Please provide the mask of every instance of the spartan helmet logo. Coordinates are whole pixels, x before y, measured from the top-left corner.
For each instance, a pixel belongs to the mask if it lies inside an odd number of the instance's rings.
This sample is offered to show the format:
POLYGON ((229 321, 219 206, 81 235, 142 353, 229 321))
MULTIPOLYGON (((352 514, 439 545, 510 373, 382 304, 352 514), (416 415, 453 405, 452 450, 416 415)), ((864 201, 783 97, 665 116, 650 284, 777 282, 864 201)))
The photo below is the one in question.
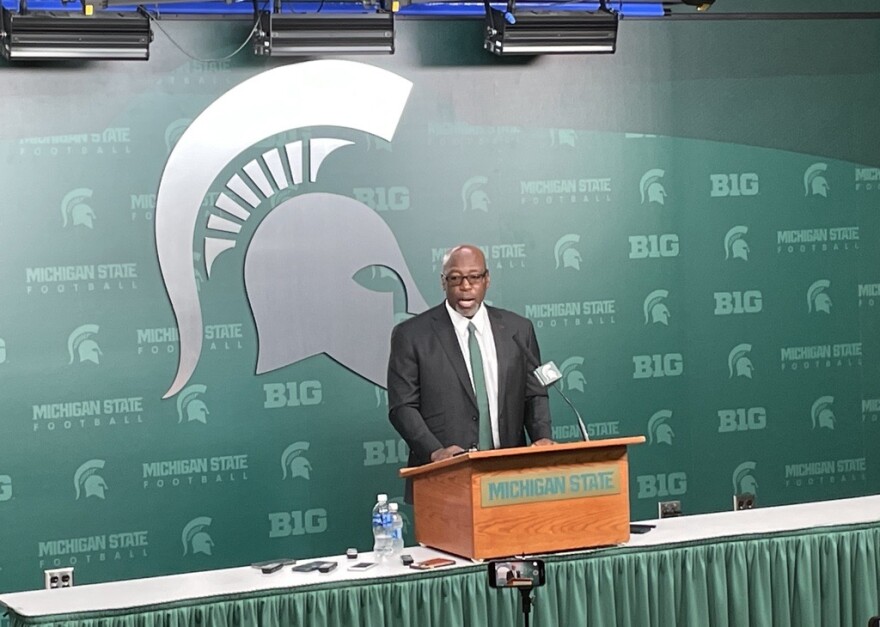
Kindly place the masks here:
POLYGON ((308 481, 310 478, 310 472, 312 468, 304 453, 309 450, 309 442, 295 442, 287 447, 282 454, 281 458, 281 462, 283 474, 282 478, 287 480, 289 471, 290 478, 302 477, 308 481))
POLYGON ((93 229, 95 217, 94 211, 85 201, 93 196, 93 190, 86 188, 77 188, 68 193, 62 200, 61 210, 63 219, 63 227, 67 229, 70 225, 75 226, 83 226, 89 229, 93 229))
POLYGON ((729 378, 740 377, 745 377, 751 379, 754 369, 753 365, 750 359, 749 354, 752 348, 752 344, 743 343, 733 348, 729 354, 728 360, 729 372, 729 378))
POLYGON ((808 307, 808 312, 822 312, 830 315, 832 303, 830 296, 827 292, 831 285, 830 281, 825 279, 815 281, 808 289, 807 295, 808 307))
POLYGON ((665 175, 665 171, 661 169, 650 169, 642 177, 640 181, 641 204, 652 203, 663 205, 665 204, 666 191, 661 181, 663 176, 665 175))
POLYGON ((562 374, 559 386, 564 389, 577 390, 581 392, 585 392, 586 379, 580 368, 584 363, 584 358, 579 356, 573 356, 564 361, 559 369, 562 374))
POLYGON ((485 176, 476 175, 472 177, 465 182, 462 188, 463 211, 477 211, 488 212, 490 203, 490 200, 485 190, 488 180, 485 176))
POLYGON ((648 424, 649 444, 661 443, 671 445, 675 436, 671 426, 667 422, 672 418, 673 412, 665 409, 657 412, 650 418, 648 424))
POLYGON ((747 493, 757 495, 758 485, 756 480, 752 473, 756 467, 756 463, 752 461, 747 461, 740 464, 734 471, 732 476, 732 480, 734 487, 734 494, 740 494, 747 493))
POLYGON ((741 259, 748 262, 748 255, 750 251, 748 244, 744 238, 748 231, 747 226, 735 226, 728 231, 724 238, 725 254, 725 259, 741 259))
POLYGON ((576 270, 580 270, 580 263, 582 260, 581 256, 576 246, 580 241, 580 236, 576 234, 566 234, 558 239, 554 247, 554 252, 556 263, 556 269, 572 268, 576 270))
POLYGON ((830 396, 822 396, 813 403, 811 411, 812 425, 813 429, 819 428, 833 430, 835 429, 836 419, 833 410, 834 397, 830 396))
POLYGON ((349 61, 321 60, 273 68, 244 82, 222 95, 189 125, 170 154, 159 185, 156 212, 157 251, 162 275, 179 326, 180 358, 177 374, 164 398, 177 394, 189 382, 200 357, 203 339, 203 318, 191 260, 197 223, 206 229, 201 245, 208 282, 217 257, 238 245, 237 237, 255 210, 266 205, 270 212, 254 230, 244 260, 245 287, 257 329, 259 343, 256 374, 262 374, 323 353, 373 383, 385 387, 387 360, 394 317, 393 294, 376 292, 359 285, 352 277, 366 266, 381 265, 393 270, 405 288, 409 313, 418 313, 428 308, 414 282, 396 240, 386 223, 367 205, 348 197, 327 193, 301 193, 285 199, 272 208, 276 193, 286 195, 306 177, 314 183, 325 158, 351 141, 324 137, 290 142, 279 148, 270 148, 230 175, 205 224, 199 207, 217 177, 242 151, 283 132, 313 126, 342 127, 392 140, 412 83, 388 71, 349 61))
POLYGON ((94 459, 86 462, 77 469, 74 476, 74 484, 76 492, 76 501, 82 496, 86 499, 93 496, 103 500, 107 486, 104 480, 97 472, 105 467, 105 460, 94 459))
POLYGON ((91 362, 96 364, 100 363, 101 348, 93 338, 99 331, 99 326, 94 324, 85 324, 74 330, 69 336, 68 340, 69 364, 77 363, 91 362))
POLYGON ((665 301, 669 294, 667 290, 660 289, 652 292, 647 296, 644 302, 643 307, 646 325, 659 323, 668 326, 670 314, 665 301))
POLYGON ((199 397, 207 391, 207 386, 199 384, 193 384, 185 388, 178 397, 177 402, 177 409, 179 418, 178 423, 186 422, 199 422, 206 424, 209 411, 203 400, 199 397))
POLYGON ((827 180, 823 174, 827 171, 828 165, 820 162, 814 164, 807 168, 803 176, 805 191, 805 196, 818 196, 827 197, 830 187, 827 180))
POLYGON ((192 120, 185 118, 180 118, 170 123, 166 128, 164 136, 166 148, 166 152, 170 153, 192 120))
POLYGON ((200 553, 206 555, 211 556, 214 543, 210 535, 205 529, 211 525, 212 521, 211 517, 197 517, 187 523, 182 532, 183 555, 185 556, 191 551, 193 555, 200 553))

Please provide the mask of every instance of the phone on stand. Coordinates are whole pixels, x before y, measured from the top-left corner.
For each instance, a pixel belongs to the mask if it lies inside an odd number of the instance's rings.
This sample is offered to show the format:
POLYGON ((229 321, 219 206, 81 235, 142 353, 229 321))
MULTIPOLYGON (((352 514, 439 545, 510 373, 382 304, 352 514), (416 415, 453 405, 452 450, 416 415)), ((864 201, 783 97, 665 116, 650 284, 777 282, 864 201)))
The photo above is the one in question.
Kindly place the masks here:
POLYGON ((490 587, 495 588, 517 587, 528 588, 542 586, 545 582, 545 574, 544 561, 537 559, 528 560, 503 560, 488 562, 488 575, 490 587))

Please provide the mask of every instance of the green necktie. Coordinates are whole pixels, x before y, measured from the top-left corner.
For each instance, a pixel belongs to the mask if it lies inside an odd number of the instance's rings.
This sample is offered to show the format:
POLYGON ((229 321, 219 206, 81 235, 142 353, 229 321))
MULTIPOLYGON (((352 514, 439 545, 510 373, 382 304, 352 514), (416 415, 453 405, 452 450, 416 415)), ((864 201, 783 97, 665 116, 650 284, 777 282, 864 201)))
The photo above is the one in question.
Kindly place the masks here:
POLYGON ((476 329, 473 323, 469 321, 468 328, 468 343, 470 360, 474 389, 479 411, 479 450, 489 450, 493 448, 493 443, 488 395, 486 389, 481 350, 475 333, 476 329))

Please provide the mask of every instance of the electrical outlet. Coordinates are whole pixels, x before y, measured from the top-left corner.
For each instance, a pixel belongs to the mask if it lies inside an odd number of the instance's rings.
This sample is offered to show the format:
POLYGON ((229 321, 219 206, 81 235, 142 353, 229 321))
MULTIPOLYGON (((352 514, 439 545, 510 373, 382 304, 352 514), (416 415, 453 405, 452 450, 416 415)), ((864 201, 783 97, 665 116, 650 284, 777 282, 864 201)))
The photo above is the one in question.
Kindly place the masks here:
POLYGON ((755 495, 751 493, 733 494, 733 503, 734 511, 753 509, 755 506, 755 495))
POLYGON ((673 501, 658 502, 658 515, 661 519, 682 516, 681 501, 679 500, 675 500, 673 501))
POLYGON ((67 568, 48 569, 44 571, 45 587, 47 589, 69 588, 74 585, 74 567, 65 567, 67 568))

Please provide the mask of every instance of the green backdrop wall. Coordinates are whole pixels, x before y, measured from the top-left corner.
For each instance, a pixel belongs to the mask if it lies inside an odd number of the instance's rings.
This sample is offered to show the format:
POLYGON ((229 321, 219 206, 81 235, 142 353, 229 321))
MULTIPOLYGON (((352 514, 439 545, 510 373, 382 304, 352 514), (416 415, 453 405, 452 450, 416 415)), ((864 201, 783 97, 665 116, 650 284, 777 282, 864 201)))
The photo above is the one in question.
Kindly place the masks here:
MULTIPOLYGON (((399 21, 397 55, 363 60, 413 81, 412 92, 393 141, 327 128, 292 129, 243 151, 204 200, 207 214, 230 174, 270 148, 334 134, 354 143, 327 159, 315 183, 305 182, 286 194, 324 191, 349 196, 373 208, 394 234, 417 286, 430 304, 440 302, 439 257, 452 244, 467 240, 485 247, 492 276, 489 300, 533 319, 544 355, 564 369, 562 385, 598 438, 645 433, 649 442, 631 452, 632 517, 653 518, 659 500, 681 499, 686 514, 729 509, 734 491, 756 491, 760 506, 870 494, 880 485, 875 444, 880 418, 880 217, 877 22, 624 22, 615 56, 497 60, 480 51, 480 23, 399 21)), ((247 37, 245 22, 162 22, 149 63, 2 66, 4 126, 0 132, 0 399, 0 591, 41 587, 44 568, 74 565, 79 583, 226 567, 282 555, 320 555, 370 547, 369 511, 377 491, 400 499, 406 449, 387 421, 385 391, 323 355, 256 376, 257 334, 244 288, 243 251, 237 249, 217 262, 208 281, 198 247, 194 255, 205 326, 205 344, 198 367, 183 393, 162 401, 177 368, 176 325, 157 261, 154 216, 157 187, 170 151, 192 120, 227 90, 281 63, 237 55, 225 61, 188 60, 167 36, 201 59, 223 57, 247 37)), ((396 312, 405 311, 404 292, 394 274, 369 266, 355 280, 375 291, 393 292, 396 312)), ((576 439, 573 416, 554 392, 552 406, 557 440, 576 439)), ((307 265, 289 268, 290 277, 322 271, 307 265)), ((261 220, 273 203, 255 209, 261 220)))

